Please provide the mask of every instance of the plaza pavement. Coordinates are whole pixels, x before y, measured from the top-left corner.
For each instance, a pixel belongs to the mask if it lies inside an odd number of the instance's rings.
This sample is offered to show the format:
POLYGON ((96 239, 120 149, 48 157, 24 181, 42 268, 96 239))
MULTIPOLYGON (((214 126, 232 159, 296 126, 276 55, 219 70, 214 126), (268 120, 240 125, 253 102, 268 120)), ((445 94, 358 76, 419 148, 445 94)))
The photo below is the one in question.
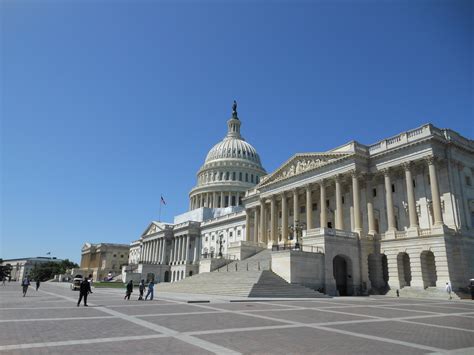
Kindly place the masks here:
POLYGON ((199 295, 160 294, 152 301, 136 301, 137 290, 132 294, 133 300, 123 301, 124 291, 115 289, 96 289, 89 297, 89 308, 76 306, 78 293, 68 289, 66 284, 43 283, 37 293, 31 286, 26 297, 22 298, 20 284, 11 282, 4 287, 0 285, 0 353, 17 354, 155 354, 159 353, 174 354, 373 354, 412 354, 435 353, 474 354, 474 301, 447 301, 376 297, 346 297, 327 299, 274 299, 254 302, 229 302, 233 300, 250 301, 241 298, 199 295), (211 301, 208 303, 188 303, 188 301, 211 301))

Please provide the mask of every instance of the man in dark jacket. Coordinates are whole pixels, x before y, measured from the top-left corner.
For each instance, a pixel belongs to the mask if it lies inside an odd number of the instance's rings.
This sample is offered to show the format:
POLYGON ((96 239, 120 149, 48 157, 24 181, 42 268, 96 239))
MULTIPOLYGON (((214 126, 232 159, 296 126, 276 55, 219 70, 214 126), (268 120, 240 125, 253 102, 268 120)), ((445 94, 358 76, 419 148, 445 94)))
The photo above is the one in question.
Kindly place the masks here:
POLYGON ((79 307, 81 301, 84 297, 84 306, 88 306, 87 303, 87 298, 89 293, 92 293, 90 283, 87 278, 84 278, 80 285, 80 292, 79 299, 77 305, 79 307))
POLYGON ((124 298, 125 299, 131 300, 130 299, 131 294, 133 291, 133 282, 134 281, 130 280, 127 285, 126 288, 126 294, 124 298))

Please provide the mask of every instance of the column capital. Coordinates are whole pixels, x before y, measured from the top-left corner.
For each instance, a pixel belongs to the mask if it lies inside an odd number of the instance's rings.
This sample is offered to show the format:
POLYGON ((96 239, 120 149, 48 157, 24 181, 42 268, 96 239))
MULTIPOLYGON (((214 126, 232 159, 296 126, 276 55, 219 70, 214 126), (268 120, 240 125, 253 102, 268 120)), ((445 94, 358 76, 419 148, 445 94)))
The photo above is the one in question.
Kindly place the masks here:
POLYGON ((404 171, 411 171, 413 169, 414 165, 415 164, 411 161, 407 161, 409 162, 405 162, 401 164, 401 168, 402 167, 404 171))
POLYGON ((429 165, 433 165, 438 161, 437 157, 433 156, 435 155, 432 155, 428 156, 424 158, 425 162, 429 165))
POLYGON ((359 178, 363 175, 362 174, 359 170, 355 169, 351 170, 349 172, 352 178, 359 178))
POLYGON ((390 176, 393 170, 393 168, 389 167, 385 168, 384 168, 379 171, 385 176, 385 177, 390 176))

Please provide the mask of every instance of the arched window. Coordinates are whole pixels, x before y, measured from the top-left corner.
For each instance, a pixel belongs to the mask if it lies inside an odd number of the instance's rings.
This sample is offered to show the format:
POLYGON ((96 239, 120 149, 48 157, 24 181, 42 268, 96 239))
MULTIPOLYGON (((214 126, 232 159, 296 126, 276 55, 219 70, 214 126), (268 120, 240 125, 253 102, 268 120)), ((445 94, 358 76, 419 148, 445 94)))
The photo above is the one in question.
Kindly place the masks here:
POLYGON ((234 171, 232 174, 232 180, 235 181, 236 179, 236 174, 234 171))

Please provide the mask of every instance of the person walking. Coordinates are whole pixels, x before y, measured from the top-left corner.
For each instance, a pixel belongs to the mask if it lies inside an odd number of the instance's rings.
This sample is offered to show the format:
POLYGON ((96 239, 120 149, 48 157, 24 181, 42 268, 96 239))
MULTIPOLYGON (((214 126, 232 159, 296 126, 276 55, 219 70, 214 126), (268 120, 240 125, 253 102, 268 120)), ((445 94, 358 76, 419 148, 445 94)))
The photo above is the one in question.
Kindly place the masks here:
POLYGON ((89 280, 86 278, 81 282, 80 286, 80 290, 79 299, 77 305, 77 307, 79 307, 81 300, 84 299, 84 306, 88 306, 87 303, 87 298, 89 293, 93 293, 91 290, 91 288, 89 280))
POLYGON ((446 282, 446 292, 448 293, 450 301, 452 298, 452 294, 451 296, 452 291, 452 287, 450 282, 446 282))
POLYGON ((6 287, 6 277, 3 277, 2 282, 4 287, 5 285, 6 287))
POLYGON ((145 283, 144 279, 142 279, 139 284, 139 296, 138 300, 143 300, 143 298, 145 287, 145 283))
POLYGON ((36 281, 36 290, 37 292, 40 286, 40 281, 38 278, 36 281))
POLYGON ((154 290, 154 285, 153 281, 150 281, 149 285, 148 283, 148 291, 146 295, 145 300, 149 299, 148 298, 148 296, 150 296, 150 300, 153 300, 154 290))
POLYGON ((126 299, 130 300, 131 293, 133 292, 133 282, 134 281, 130 280, 127 285, 126 288, 126 293, 124 299, 124 300, 126 299))
POLYGON ((25 297, 29 286, 30 285, 30 281, 29 281, 28 277, 25 277, 22 282, 23 297, 25 297))

